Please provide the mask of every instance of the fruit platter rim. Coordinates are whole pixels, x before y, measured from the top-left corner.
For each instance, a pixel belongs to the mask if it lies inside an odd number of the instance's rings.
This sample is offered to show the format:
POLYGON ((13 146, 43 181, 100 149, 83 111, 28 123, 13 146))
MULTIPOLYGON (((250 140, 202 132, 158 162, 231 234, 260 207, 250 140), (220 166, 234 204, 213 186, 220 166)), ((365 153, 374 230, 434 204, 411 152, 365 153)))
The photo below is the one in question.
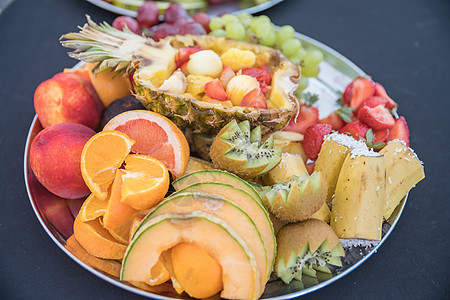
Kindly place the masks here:
MULTIPOLYGON (((137 12, 135 11, 123 8, 117 6, 102 0, 85 0, 88 2, 96 6, 108 11, 121 15, 132 17, 137 17, 137 12)), ((254 14, 268 9, 277 4, 285 0, 267 0, 269 1, 247 8, 234 11, 228 12, 233 14, 242 13, 254 14)))
MULTIPOLYGON (((31 170, 29 154, 32 140, 42 127, 41 126, 37 115, 35 115, 31 124, 26 140, 24 158, 24 176, 28 197, 34 212, 44 230, 62 251, 82 267, 94 275, 118 287, 139 295, 149 298, 158 299, 186 299, 186 297, 175 298, 166 296, 152 292, 145 291, 114 278, 86 264, 80 260, 67 249, 65 247, 65 239, 58 231, 47 219, 39 209, 30 190, 29 177, 31 170)), ((405 207, 409 192, 401 201, 389 219, 383 222, 383 224, 389 224, 389 228, 387 231, 383 230, 383 235, 380 241, 368 252, 363 254, 362 258, 341 272, 326 280, 318 284, 303 289, 297 290, 294 286, 291 290, 292 292, 273 297, 265 297, 262 295, 261 299, 270 299, 275 300, 290 299, 305 295, 322 288, 338 280, 351 272, 367 260, 373 254, 377 252, 380 247, 392 232, 396 225, 405 207)), ((324 51, 324 60, 335 64, 339 64, 339 66, 355 73, 355 76, 368 76, 364 71, 340 53, 315 39, 300 33, 296 32, 295 36, 300 39, 302 43, 306 44, 310 47, 316 48, 324 51)), ((72 68, 76 69, 82 66, 85 62, 79 62, 72 68)))

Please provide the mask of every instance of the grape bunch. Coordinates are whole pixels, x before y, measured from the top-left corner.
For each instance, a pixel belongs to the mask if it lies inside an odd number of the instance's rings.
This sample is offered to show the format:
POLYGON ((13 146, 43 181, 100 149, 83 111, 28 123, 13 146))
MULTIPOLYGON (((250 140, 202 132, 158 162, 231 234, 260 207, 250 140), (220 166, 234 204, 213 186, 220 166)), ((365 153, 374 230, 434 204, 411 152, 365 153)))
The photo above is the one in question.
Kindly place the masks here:
POLYGON ((302 78, 299 83, 299 91, 304 90, 308 86, 308 81, 307 77, 317 77, 320 71, 319 64, 323 59, 323 55, 321 51, 317 50, 306 50, 299 39, 295 37, 295 31, 293 27, 288 25, 283 26, 276 30, 274 25, 268 17, 263 15, 254 17, 246 13, 241 13, 236 16, 228 14, 211 19, 209 25, 211 32, 208 34, 219 37, 226 37, 232 39, 245 41, 279 49, 290 61, 301 66, 302 70, 302 78))

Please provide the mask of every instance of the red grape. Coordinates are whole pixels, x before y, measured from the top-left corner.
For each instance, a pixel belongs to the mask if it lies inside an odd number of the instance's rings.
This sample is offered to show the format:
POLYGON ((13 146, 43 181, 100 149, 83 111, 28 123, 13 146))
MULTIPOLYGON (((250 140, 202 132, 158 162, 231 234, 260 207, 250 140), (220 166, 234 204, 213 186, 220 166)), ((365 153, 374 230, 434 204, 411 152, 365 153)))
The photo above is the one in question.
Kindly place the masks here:
POLYGON ((168 8, 164 11, 164 20, 166 23, 170 23, 172 24, 182 19, 189 19, 188 13, 187 12, 180 4, 176 3, 171 3, 168 8))
POLYGON ((210 20, 209 15, 203 12, 198 12, 200 13, 196 13, 193 17, 193 20, 201 25, 202 25, 206 32, 208 32, 210 31, 209 24, 210 20))
POLYGON ((159 10, 155 2, 151 1, 145 1, 142 6, 138 9, 137 21, 141 27, 148 28, 158 24, 159 12, 159 10))
POLYGON ((180 34, 181 28, 173 24, 163 23, 154 28, 153 37, 156 41, 159 41, 161 39, 167 37, 165 36, 170 36, 180 34))
POLYGON ((133 32, 137 34, 141 34, 140 28, 138 23, 135 19, 128 16, 119 16, 113 21, 112 26, 117 29, 123 31, 123 28, 126 26, 133 32))
POLYGON ((206 32, 204 28, 198 23, 192 21, 186 23, 181 27, 181 31, 180 34, 183 35, 189 34, 194 35, 202 35, 206 34, 206 32))

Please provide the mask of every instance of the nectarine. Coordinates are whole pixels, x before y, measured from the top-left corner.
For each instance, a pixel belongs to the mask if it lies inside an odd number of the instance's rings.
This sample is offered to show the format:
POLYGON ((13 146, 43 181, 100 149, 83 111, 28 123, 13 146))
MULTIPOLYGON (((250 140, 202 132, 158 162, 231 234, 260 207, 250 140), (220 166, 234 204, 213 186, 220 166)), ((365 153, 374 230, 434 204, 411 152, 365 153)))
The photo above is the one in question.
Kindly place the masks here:
POLYGON ((54 194, 63 198, 70 199, 75 199, 87 196, 90 192, 82 177, 80 163, 82 150, 85 144, 95 133, 91 128, 80 124, 72 123, 61 123, 49 127, 43 130, 36 136, 31 145, 30 152, 30 165, 38 181, 47 189, 54 194))
POLYGON ((73 72, 67 72, 65 73, 59 73, 39 85, 35 91, 34 98, 34 102, 35 110, 43 127, 46 128, 57 123, 71 122, 85 125, 93 129, 97 129, 105 107, 100 100, 91 82, 81 75, 73 72))

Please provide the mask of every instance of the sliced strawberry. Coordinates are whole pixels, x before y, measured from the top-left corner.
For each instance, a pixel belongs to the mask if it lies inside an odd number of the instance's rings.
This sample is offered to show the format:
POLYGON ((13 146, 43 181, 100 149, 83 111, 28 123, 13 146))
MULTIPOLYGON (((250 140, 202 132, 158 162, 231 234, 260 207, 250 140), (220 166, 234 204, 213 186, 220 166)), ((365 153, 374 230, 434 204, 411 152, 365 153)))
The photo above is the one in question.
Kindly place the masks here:
POLYGON ((292 131, 304 134, 307 128, 318 123, 319 121, 319 116, 318 109, 315 107, 302 105, 300 109, 299 116, 298 114, 297 118, 292 118, 289 124, 283 129, 287 131, 292 131))
POLYGON ((267 86, 264 81, 260 81, 259 83, 261 91, 262 91, 265 96, 268 92, 267 86))
POLYGON ((358 119, 363 123, 367 125, 371 128, 375 130, 390 129, 395 125, 395 120, 390 112, 382 105, 379 105, 373 108, 366 106, 361 108, 358 114, 358 119))
POLYGON ((240 71, 243 75, 247 75, 256 78, 259 82, 263 82, 267 85, 271 84, 270 83, 270 75, 268 71, 264 68, 255 68, 249 67, 251 68, 244 68, 240 71))
POLYGON ((349 123, 339 130, 340 133, 344 133, 349 135, 356 139, 356 140, 360 140, 361 138, 365 138, 367 132, 369 128, 368 126, 358 121, 354 121, 354 122, 349 123))
POLYGON ((222 71, 219 76, 219 79, 222 84, 222 85, 225 89, 228 83, 236 74, 235 73, 230 66, 226 65, 225 65, 222 70, 222 71))
POLYGON ((409 130, 405 117, 401 116, 396 120, 395 121, 395 125, 391 129, 388 136, 387 141, 388 142, 396 139, 405 141, 408 147, 410 146, 409 135, 410 137, 409 130))
POLYGON ((357 77, 347 86, 344 92, 343 97, 343 103, 348 105, 353 108, 357 108, 361 103, 363 101, 367 98, 374 95, 375 90, 375 86, 372 80, 362 77, 357 77))
POLYGON ((194 47, 180 48, 178 51, 178 52, 175 57, 175 61, 177 68, 189 60, 190 55, 199 51, 203 50, 202 46, 196 45, 194 47))
POLYGON ((390 108, 387 106, 390 106, 390 102, 389 99, 383 97, 377 96, 371 96, 363 101, 359 106, 358 108, 354 110, 354 114, 357 116, 360 109, 365 106, 372 108, 373 108, 379 105, 382 105, 388 108, 390 108))
POLYGON ((325 118, 319 120, 319 123, 324 124, 330 124, 332 127, 332 129, 337 131, 344 127, 345 123, 342 119, 338 114, 337 111, 333 111, 332 113, 325 118))
POLYGON ((182 71, 185 76, 187 76, 189 73, 187 69, 187 67, 188 61, 185 62, 179 67, 181 71, 182 71))
POLYGON ((386 141, 389 135, 390 130, 388 129, 384 129, 382 130, 374 130, 373 132, 374 136, 373 143, 383 142, 387 142, 386 141))
POLYGON ((304 139, 302 145, 305 153, 308 158, 312 160, 316 159, 320 151, 321 147, 323 143, 323 139, 326 135, 330 134, 332 130, 332 126, 328 124, 316 124, 307 128, 304 135, 304 139))
POLYGON ((205 84, 205 94, 210 97, 218 100, 225 101, 229 99, 219 79, 215 79, 205 84))
POLYGON ((314 171, 316 162, 314 161, 315 162, 310 162, 305 165, 306 167, 306 169, 308 172, 310 176, 314 171))
POLYGON ((267 102, 265 97, 263 93, 260 88, 255 88, 245 95, 242 100, 239 106, 252 107, 266 109, 267 107, 267 102))
POLYGON ((375 83, 375 90, 374 95, 377 96, 382 97, 388 100, 388 102, 385 106, 389 109, 392 109, 397 106, 397 103, 389 97, 384 87, 379 83, 375 83))

